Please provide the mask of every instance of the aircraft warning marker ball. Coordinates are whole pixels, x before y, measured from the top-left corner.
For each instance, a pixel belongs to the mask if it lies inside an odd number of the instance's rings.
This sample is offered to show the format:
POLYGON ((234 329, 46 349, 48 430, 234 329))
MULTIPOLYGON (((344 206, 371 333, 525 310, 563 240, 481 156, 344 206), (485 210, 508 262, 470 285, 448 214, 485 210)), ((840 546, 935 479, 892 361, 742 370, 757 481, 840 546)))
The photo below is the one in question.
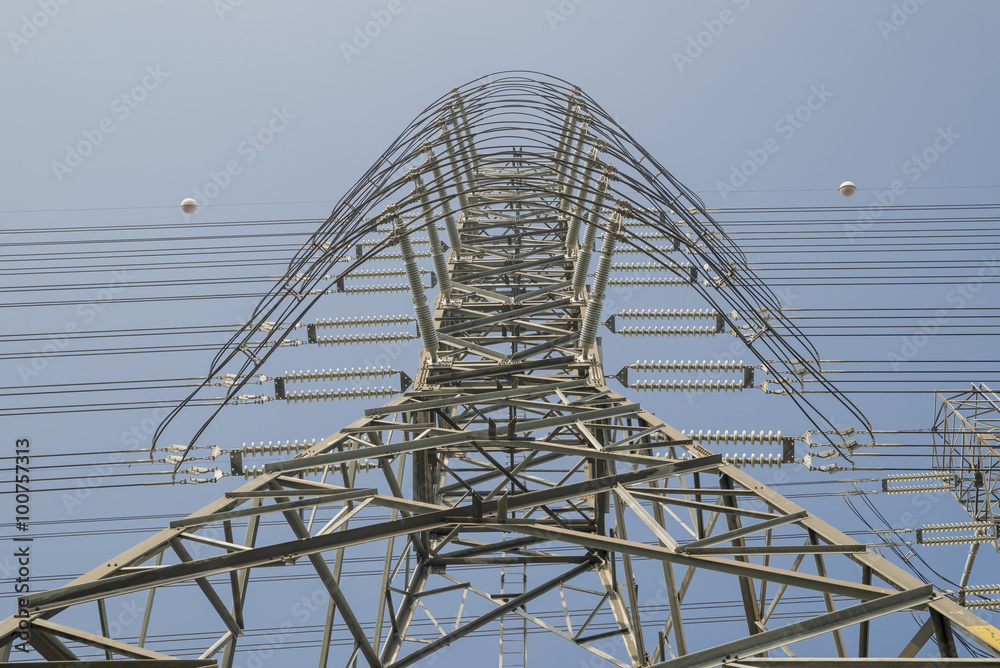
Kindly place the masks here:
POLYGON ((184 213, 190 214, 194 213, 197 209, 198 205, 194 199, 190 198, 185 198, 181 203, 181 208, 184 213))
POLYGON ((839 190, 840 194, 846 197, 850 197, 854 195, 857 189, 856 185, 852 182, 846 181, 840 185, 839 190))

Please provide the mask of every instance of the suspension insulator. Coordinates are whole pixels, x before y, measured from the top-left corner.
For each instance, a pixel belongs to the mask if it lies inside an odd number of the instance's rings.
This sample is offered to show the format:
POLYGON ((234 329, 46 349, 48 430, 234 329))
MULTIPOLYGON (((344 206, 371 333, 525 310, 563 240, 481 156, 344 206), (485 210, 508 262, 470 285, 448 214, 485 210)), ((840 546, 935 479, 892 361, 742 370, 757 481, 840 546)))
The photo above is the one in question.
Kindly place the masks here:
MULTIPOLYGON (((243 468, 242 474, 246 479, 258 477, 268 472, 263 465, 259 467, 253 466, 243 468)), ((307 475, 321 475, 327 467, 319 466, 296 469, 296 473, 301 473, 307 475)), ((378 463, 358 462, 358 468, 367 471, 378 468, 378 463)))
POLYGON ((776 432, 770 431, 766 433, 753 431, 747 432, 746 430, 733 432, 716 430, 714 433, 710 431, 706 432, 700 430, 696 433, 692 431, 681 431, 683 435, 703 445, 712 444, 774 445, 782 443, 781 431, 776 432))
MULTIPOLYGON (((385 238, 376 240, 364 241, 359 244, 363 247, 370 247, 378 245, 384 242, 385 238)), ((416 238, 411 240, 411 244, 421 246, 430 244, 429 239, 421 238, 416 238)))
MULTIPOLYGON (((1000 584, 992 584, 990 585, 978 585, 968 586, 964 588, 965 593, 976 595, 990 593, 1000 593, 1000 584)), ((1000 601, 995 602, 1000 604, 1000 601)))
POLYGON ((396 226, 396 234, 403 257, 418 326, 425 350, 432 363, 436 363, 439 341, 433 318, 428 305, 423 284, 415 261, 409 233, 404 227, 402 220, 396 214, 396 210, 392 204, 387 215, 393 218, 396 226))
MULTIPOLYGON (((457 149, 452 132, 442 128, 442 137, 445 141, 446 151, 450 160, 456 193, 459 200, 459 207, 463 212, 470 206, 468 192, 475 190, 475 183, 471 182, 471 176, 466 180, 466 170, 463 166, 470 164, 471 155, 467 155, 467 147, 463 144, 461 136, 458 136, 461 131, 461 121, 457 114, 451 112, 449 121, 453 124, 458 145, 457 149), (459 153, 464 153, 460 157, 459 153)), ((453 240, 453 251, 456 255, 457 260, 460 249, 460 241, 456 236, 453 240), (459 242, 458 246, 454 242, 459 242)), ((452 230, 449 226, 449 235, 452 230)))
POLYGON ((621 263, 612 265, 611 269, 615 271, 628 272, 640 272, 644 273, 652 271, 682 270, 688 273, 692 266, 689 262, 680 264, 674 263, 670 263, 666 266, 658 263, 646 263, 621 263))
POLYGON ((626 336, 684 336, 688 335, 697 336, 711 336, 718 333, 716 327, 628 327, 617 330, 617 333, 626 336))
MULTIPOLYGON (((368 294, 391 293, 401 293, 409 291, 409 286, 405 284, 391 284, 387 285, 375 285, 353 286, 346 286, 342 292, 346 294, 368 294)), ((318 294, 324 291, 310 291, 311 294, 318 294)))
POLYGON ((248 446, 245 442, 240 451, 245 456, 286 455, 294 455, 309 448, 314 446, 318 441, 315 439, 307 441, 301 441, 297 440, 293 441, 277 442, 269 441, 266 445, 263 441, 259 443, 251 442, 248 446))
POLYGON ((382 316, 367 316, 329 319, 320 319, 314 325, 319 328, 339 328, 397 324, 407 324, 415 321, 414 316, 404 315, 386 315, 382 316))
POLYGON ((624 319, 701 319, 715 320, 717 316, 717 311, 710 309, 645 309, 641 310, 627 310, 617 313, 617 317, 624 319))
POLYGON ((346 369, 302 371, 286 372, 284 376, 286 382, 306 382, 323 380, 377 378, 378 377, 389 377, 399 372, 389 367, 366 368, 350 368, 346 369))
MULTIPOLYGON (((378 253, 367 259, 368 262, 375 261, 403 260, 402 253, 378 253)), ((414 252, 413 257, 418 258, 431 258, 432 254, 429 252, 414 252)))
POLYGON ((921 527, 921 531, 926 533, 931 532, 944 532, 955 531, 978 530, 989 530, 993 528, 992 522, 961 522, 959 523, 953 523, 925 525, 921 527))
POLYGON ((577 140, 572 155, 572 159, 569 161, 565 179, 561 179, 562 185, 562 196, 560 202, 560 210, 566 214, 570 213, 570 208, 572 195, 576 188, 576 176, 581 160, 586 160, 587 153, 583 147, 588 140, 591 118, 589 114, 583 117, 583 123, 577 134, 577 140))
POLYGON ((676 238, 676 235, 657 232, 641 232, 637 233, 630 233, 627 237, 649 240, 672 240, 676 238))
POLYGON ((578 301, 582 300, 592 252, 596 236, 597 222, 602 217, 604 208, 604 201, 615 172, 613 167, 607 165, 594 193, 589 214, 585 222, 583 240, 578 249, 572 280, 572 291, 574 298, 578 301))
POLYGON ((965 601, 964 607, 968 609, 1000 609, 1000 600, 990 599, 985 600, 973 601, 965 601))
POLYGON ((966 536, 953 536, 930 538, 922 538, 917 542, 922 545, 958 545, 991 542, 995 539, 991 536, 985 535, 968 535, 966 536))
POLYGON ((367 278, 383 278, 405 276, 405 270, 401 269, 371 269, 367 270, 361 270, 353 271, 345 277, 354 279, 367 278))
POLYGON ((951 486, 946 484, 936 485, 927 485, 909 486, 895 487, 893 488, 887 487, 885 479, 883 480, 883 492, 889 494, 920 493, 951 491, 951 486))
POLYGON ((579 250, 579 227, 584 218, 584 213, 590 188, 590 182, 595 168, 601 164, 598 159, 599 153, 605 149, 603 140, 598 139, 587 158, 579 187, 578 202, 569 220, 566 237, 566 258, 574 258, 579 250))
POLYGON ((609 281, 609 285, 621 287, 645 287, 675 285, 690 285, 692 281, 685 279, 670 277, 644 277, 642 278, 614 278, 609 281))
POLYGON ((781 467, 782 459, 780 455, 772 454, 767 455, 761 454, 724 454, 722 463, 738 467, 762 467, 766 466, 769 468, 776 466, 781 467))
POLYGON ((336 390, 314 390, 294 392, 286 394, 286 402, 293 403, 320 401, 332 401, 387 397, 393 396, 398 390, 386 387, 370 387, 366 388, 348 388, 336 390))
POLYGON ((650 248, 646 247, 640 248, 642 249, 629 246, 624 246, 616 252, 621 255, 641 254, 646 255, 651 252, 657 252, 660 254, 667 254, 676 250, 676 248, 670 247, 656 247, 650 248))
POLYGON ((937 471, 932 472, 895 474, 886 476, 885 480, 890 481, 905 481, 928 480, 951 480, 956 476, 952 473, 937 471))
MULTIPOLYGON (((447 262, 444 253, 444 246, 440 241, 437 224, 430 222, 425 227, 427 233, 436 274, 440 282, 440 292, 445 302, 449 302, 452 289, 451 278, 448 271, 447 262)), ((430 200, 429 193, 418 173, 413 176, 414 184, 414 194, 419 197, 423 208, 423 214, 426 221, 434 221, 434 215, 433 206, 430 200)), ((431 147, 425 147, 428 163, 433 167, 436 163, 436 158, 431 147)))
POLYGON ((653 380, 649 381, 640 381, 630 385, 630 388, 642 391, 664 390, 669 391, 715 391, 719 392, 730 391, 739 392, 743 390, 743 382, 719 380, 715 381, 658 381, 653 380))
POLYGON ((714 361, 638 361, 628 366, 637 371, 703 371, 707 372, 720 371, 742 371, 744 367, 743 361, 725 360, 718 360, 714 361))
POLYGON ((414 334, 404 333, 381 333, 350 335, 344 335, 328 337, 318 337, 316 343, 320 345, 348 345, 374 343, 387 343, 401 341, 408 341, 417 338, 414 334))
POLYGON ((627 203, 621 202, 614 215, 609 231, 604 235, 601 252, 593 284, 593 292, 589 294, 580 333, 579 342, 584 355, 589 354, 589 350, 596 340, 596 334, 600 321, 600 317, 612 260, 618 235, 621 229, 621 222, 628 207, 627 203))

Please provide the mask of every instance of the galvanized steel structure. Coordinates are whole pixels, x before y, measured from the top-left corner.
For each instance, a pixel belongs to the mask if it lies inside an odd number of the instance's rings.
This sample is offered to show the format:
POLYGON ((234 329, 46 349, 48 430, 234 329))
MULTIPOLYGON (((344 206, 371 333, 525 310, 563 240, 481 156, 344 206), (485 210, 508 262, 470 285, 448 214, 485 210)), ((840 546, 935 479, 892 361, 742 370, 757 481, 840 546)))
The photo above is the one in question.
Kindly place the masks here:
MULTIPOLYGON (((251 607, 260 608, 252 576, 304 565, 325 591, 324 632, 312 664, 403 668, 437 656, 443 665, 489 664, 478 654, 487 633, 502 666, 539 664, 556 640, 599 666, 736 666, 931 665, 913 656, 934 636, 943 665, 972 665, 957 655, 955 633, 1000 657, 1000 632, 968 610, 755 479, 607 385, 598 326, 612 314, 602 308, 616 247, 636 251, 704 296, 721 331, 734 331, 758 354, 789 360, 786 369, 771 369, 776 383, 824 430, 822 412, 794 389, 803 370, 822 381, 809 343, 795 337, 791 322, 776 334, 777 299, 746 270, 743 256, 692 195, 577 88, 541 75, 509 73, 473 82, 439 99, 410 125, 307 243, 248 324, 214 360, 212 372, 245 380, 262 367, 317 300, 369 261, 396 247, 412 294, 423 349, 411 388, 233 491, 61 588, 30 596, 28 618, 9 617, 0 628, 6 646, 24 639, 48 661, 73 662, 82 644, 114 657, 134 660, 133 665, 240 666, 239 653, 251 607), (144 637, 170 612, 157 607, 153 592, 176 583, 197 583, 186 592, 209 603, 217 635, 197 659, 179 659, 144 647, 144 637), (694 639, 683 604, 697 588, 728 586, 743 605, 739 623, 719 621, 710 637, 694 639), (109 638, 105 600, 118 595, 143 595, 145 614, 137 643, 109 638), (377 585, 361 596, 342 577, 344 565, 358 554, 380 554, 377 585), (872 637, 909 610, 929 613, 915 637, 900 638, 890 656, 872 637), (427 234, 438 293, 431 301, 413 247, 416 234, 427 234), (60 615, 80 606, 94 614, 90 631, 63 623, 60 615), (804 614, 796 599, 817 596, 825 612, 804 614), (365 508, 383 508, 388 520, 360 521, 365 508), (346 626, 348 644, 332 644, 338 624, 346 626), (417 618, 433 620, 429 634, 415 629, 417 618), (750 335, 734 325, 737 318, 754 326, 750 335), (527 647, 537 641, 548 649, 533 655, 527 647), (793 659, 798 652, 830 659, 793 659)), ((829 385, 833 401, 853 407, 829 385)), ((228 396, 237 399, 243 384, 235 381, 228 396)))

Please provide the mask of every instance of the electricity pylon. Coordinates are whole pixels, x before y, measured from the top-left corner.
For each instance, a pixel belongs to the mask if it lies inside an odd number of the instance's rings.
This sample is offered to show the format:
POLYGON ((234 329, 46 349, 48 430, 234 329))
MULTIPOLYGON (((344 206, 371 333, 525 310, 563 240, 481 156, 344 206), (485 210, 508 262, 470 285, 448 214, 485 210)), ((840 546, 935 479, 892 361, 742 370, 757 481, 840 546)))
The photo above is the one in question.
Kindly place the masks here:
MULTIPOLYGON (((74 662, 88 645, 105 655, 87 666, 110 665, 112 656, 178 667, 253 665, 240 651, 260 627, 278 634, 269 651, 292 651, 294 626, 279 625, 283 573, 316 581, 326 611, 307 660, 299 647, 281 665, 349 666, 498 665, 739 666, 932 665, 913 656, 933 637, 940 655, 932 664, 969 665, 959 657, 955 634, 1000 657, 999 630, 606 385, 599 327, 615 249, 643 252, 653 264, 699 292, 711 304, 712 331, 730 327, 755 351, 784 351, 788 370, 775 369, 773 383, 792 396, 803 372, 823 380, 791 324, 771 326, 781 316, 774 297, 746 271, 742 255, 689 192, 620 129, 591 98, 557 80, 511 73, 454 90, 419 116, 310 239, 241 333, 215 359, 212 376, 233 370, 232 400, 319 298, 369 260, 394 256, 403 261, 423 347, 411 388, 290 459, 268 464, 263 474, 61 588, 26 597, 24 616, 4 620, 0 640, 27 644, 48 661, 74 662), (109 638, 107 600, 137 596, 145 611, 139 635, 126 640, 109 638), (705 603, 727 591, 740 602, 738 619, 716 618, 707 634, 684 604, 705 603), (185 659, 149 647, 147 631, 159 627, 165 643, 196 633, 213 635, 185 659), (416 234, 427 234, 438 294, 431 306, 413 248, 416 234), (360 559, 374 560, 382 569, 366 577, 345 574, 360 559), (916 612, 927 614, 915 633, 900 631, 916 612), (360 242, 374 233, 382 240, 369 248, 360 242)), ((276 399, 331 399, 336 391, 291 395, 282 381, 274 386, 276 399)), ((704 335, 706 328, 681 326, 646 333, 704 335)), ((814 421, 823 416, 802 401, 814 421)))

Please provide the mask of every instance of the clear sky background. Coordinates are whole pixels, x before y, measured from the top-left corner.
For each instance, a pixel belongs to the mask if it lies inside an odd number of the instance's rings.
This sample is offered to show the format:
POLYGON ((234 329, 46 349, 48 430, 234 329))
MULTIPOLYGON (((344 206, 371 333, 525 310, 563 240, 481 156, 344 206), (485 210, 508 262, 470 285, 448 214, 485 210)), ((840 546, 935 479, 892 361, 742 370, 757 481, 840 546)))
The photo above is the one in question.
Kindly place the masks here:
MULTIPOLYGON (((258 238, 256 244, 291 244, 308 234, 419 111, 458 85, 493 72, 523 69, 551 74, 581 87, 711 208, 751 207, 859 207, 835 216, 827 255, 791 254, 782 260, 824 260, 822 275, 836 273, 840 245, 879 233, 858 216, 878 202, 911 205, 997 202, 997 128, 1000 4, 989 0, 928 0, 496 1, 370 0, 347 2, 236 0, 5 0, 0 8, 0 89, 2 93, 0 243, 0 376, 4 457, 16 438, 31 438, 34 454, 61 455, 39 469, 32 509, 39 587, 57 586, 240 483, 231 478, 203 486, 114 487, 110 485, 166 480, 167 463, 119 465, 148 455, 113 451, 147 448, 162 405, 186 396, 181 382, 131 393, 36 394, 64 383, 200 377, 226 333, 110 339, 51 336, 70 327, 83 335, 124 329, 241 324, 291 251, 249 254, 244 266, 129 271, 124 254, 156 248, 221 249, 227 239, 160 240, 234 233, 232 228, 203 228, 199 224, 234 221, 304 221, 247 227, 246 234, 300 235, 258 238), (200 350, 152 354, 84 355, 92 348, 192 344, 200 350), (150 402, 132 410, 63 412, 52 405, 150 402), (837 185, 850 178, 860 189, 851 201, 837 195, 837 185), (187 217, 176 206, 187 196, 200 200, 199 212, 187 217), (133 230, 91 230, 98 226, 134 226, 133 230), (103 453, 74 459, 62 455, 75 452, 103 453), (139 301, 181 295, 199 299, 139 301), (105 252, 106 258, 67 254, 105 252)), ((955 260, 960 266, 932 284, 912 287, 809 285, 809 280, 776 279, 776 292, 793 308, 917 306, 959 313, 948 297, 978 271, 995 269, 997 244, 983 236, 981 252, 905 255, 907 259, 955 260)), ((772 429, 798 436, 809 428, 789 402, 757 391, 742 397, 638 396, 667 422, 683 429, 772 429)), ((366 403, 230 407, 201 441, 227 450, 251 441, 320 438, 353 419, 366 403)), ((966 389, 971 381, 1000 381, 994 343, 982 335, 932 338, 918 346, 916 358, 985 360, 953 369, 944 389, 966 389)), ((384 363, 412 370, 418 346, 342 350, 307 346, 286 352, 266 373, 384 363)), ((875 429, 927 429, 934 401, 926 394, 856 395, 875 429)), ((945 494, 923 499, 872 497, 898 527, 964 519, 963 511, 945 494)), ((887 360, 906 346, 905 336, 814 339, 824 359, 887 360)), ((704 345, 670 340, 645 344, 645 359, 717 358, 744 354, 723 341, 704 345)), ((332 297, 319 317, 410 312, 406 295, 379 299, 332 297)), ((702 307, 690 293, 617 294, 621 308, 702 307)), ((965 548, 941 548, 924 554, 946 577, 959 577, 965 548)), ((635 359, 635 347, 604 332, 608 374, 635 359)), ((829 519, 862 529, 843 504, 814 496, 798 502, 825 507, 829 519)), ((829 476, 798 468, 759 474, 765 482, 829 480, 829 476)), ((1000 306, 995 284, 988 284, 963 306, 994 311, 1000 306)), ((934 226, 943 245, 969 223, 946 220, 934 226)), ((772 241, 758 233, 746 252, 762 262, 772 241)), ((874 258, 894 258, 891 238, 874 258)), ((228 472, 226 456, 204 465, 228 472)), ((172 260, 212 260, 182 252, 172 260)), ((773 246, 787 243, 774 227, 773 246)), ((787 210, 772 217, 795 221, 787 210)))

